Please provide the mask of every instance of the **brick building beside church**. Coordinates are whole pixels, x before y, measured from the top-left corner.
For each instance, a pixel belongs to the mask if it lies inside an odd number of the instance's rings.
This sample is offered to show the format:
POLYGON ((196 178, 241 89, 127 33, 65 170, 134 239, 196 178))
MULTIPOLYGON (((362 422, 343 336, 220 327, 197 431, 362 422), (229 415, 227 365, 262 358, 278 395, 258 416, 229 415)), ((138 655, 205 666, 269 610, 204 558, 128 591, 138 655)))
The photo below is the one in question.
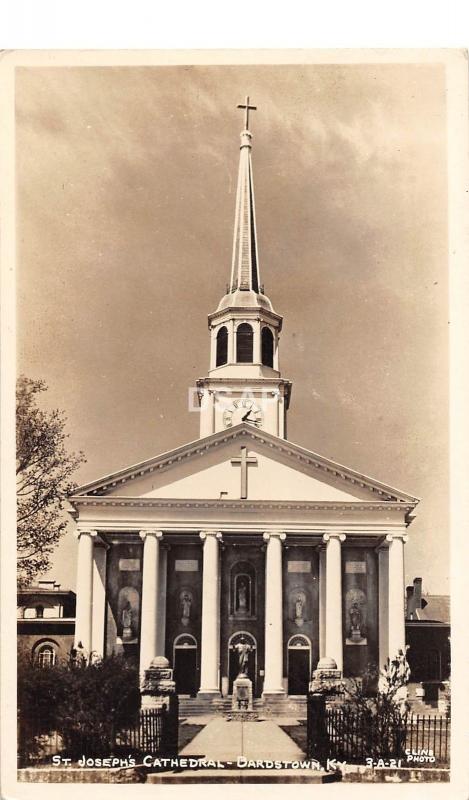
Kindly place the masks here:
POLYGON ((76 642, 105 656, 119 651, 138 662, 142 671, 157 654, 166 656, 174 669, 178 692, 198 696, 208 702, 230 694, 237 669, 237 646, 242 640, 249 645, 248 671, 256 696, 267 700, 305 693, 312 671, 322 657, 332 658, 345 676, 359 676, 370 662, 381 665, 405 646, 404 544, 418 499, 287 440, 287 422, 293 385, 280 370, 280 336, 283 320, 264 291, 260 276, 249 124, 250 100, 246 100, 246 128, 242 131, 230 283, 216 310, 209 314, 209 369, 196 383, 200 405, 200 438, 189 443, 81 486, 70 499, 77 525, 78 559, 76 642))
POLYGON ((75 608, 76 594, 71 590, 62 588, 56 581, 41 579, 36 584, 19 591, 17 597, 17 635, 18 653, 27 657, 43 666, 52 666, 68 662, 69 654, 74 642, 75 626, 75 608))

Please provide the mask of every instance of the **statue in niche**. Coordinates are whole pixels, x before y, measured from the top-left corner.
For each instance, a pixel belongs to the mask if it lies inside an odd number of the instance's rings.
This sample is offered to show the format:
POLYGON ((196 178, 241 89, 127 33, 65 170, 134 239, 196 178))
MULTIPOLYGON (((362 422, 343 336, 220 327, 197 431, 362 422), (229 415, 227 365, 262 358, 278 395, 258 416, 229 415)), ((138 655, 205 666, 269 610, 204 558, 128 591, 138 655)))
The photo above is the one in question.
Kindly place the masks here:
POLYGON ((366 622, 365 618, 366 612, 366 594, 360 589, 355 587, 346 592, 346 605, 348 620, 346 644, 358 644, 365 645, 367 642, 365 630, 366 628, 366 622))
POLYGON ((290 598, 292 605, 292 616, 295 623, 299 628, 304 624, 305 618, 306 596, 304 592, 297 589, 291 594, 290 598))
POLYGON ((297 595, 295 602, 295 621, 298 626, 301 626, 303 623, 303 613, 304 603, 303 599, 301 595, 297 595))
POLYGON ((132 610, 131 605, 128 599, 124 606, 122 611, 121 618, 123 628, 122 639, 127 640, 132 639, 132 610))
POLYGON ((357 603, 353 603, 350 608, 349 613, 351 627, 350 628, 350 634, 352 639, 355 633, 361 638, 361 632, 360 628, 362 617, 361 612, 357 603))
POLYGON ((238 677, 243 676, 247 676, 248 662, 249 658, 249 654, 252 648, 248 643, 243 636, 240 640, 233 648, 238 652, 238 677))
POLYGON ((185 626, 189 625, 191 611, 192 601, 191 595, 187 592, 183 592, 181 599, 181 604, 182 612, 181 623, 185 626))
POLYGON ((246 583, 243 579, 239 584, 238 589, 238 610, 242 613, 246 613, 247 607, 247 596, 246 583))

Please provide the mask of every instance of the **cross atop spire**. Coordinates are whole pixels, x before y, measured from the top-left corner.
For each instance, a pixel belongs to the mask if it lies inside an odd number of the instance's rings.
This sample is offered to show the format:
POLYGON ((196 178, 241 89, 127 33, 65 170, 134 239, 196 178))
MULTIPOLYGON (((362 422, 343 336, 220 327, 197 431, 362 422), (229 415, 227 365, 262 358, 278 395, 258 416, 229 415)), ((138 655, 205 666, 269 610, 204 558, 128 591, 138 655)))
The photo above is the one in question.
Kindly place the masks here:
POLYGON ((232 266, 230 286, 230 293, 237 290, 246 291, 250 290, 258 293, 260 288, 254 198, 254 193, 251 158, 251 142, 252 136, 248 129, 250 110, 257 110, 256 106, 250 104, 250 97, 246 96, 244 105, 239 103, 237 107, 245 110, 245 129, 241 132, 240 157, 237 192, 232 266))
POLYGON ((249 96, 246 96, 244 104, 237 104, 237 108, 241 109, 245 109, 245 130, 249 130, 249 110, 257 110, 257 107, 249 104, 249 100, 250 100, 249 96))

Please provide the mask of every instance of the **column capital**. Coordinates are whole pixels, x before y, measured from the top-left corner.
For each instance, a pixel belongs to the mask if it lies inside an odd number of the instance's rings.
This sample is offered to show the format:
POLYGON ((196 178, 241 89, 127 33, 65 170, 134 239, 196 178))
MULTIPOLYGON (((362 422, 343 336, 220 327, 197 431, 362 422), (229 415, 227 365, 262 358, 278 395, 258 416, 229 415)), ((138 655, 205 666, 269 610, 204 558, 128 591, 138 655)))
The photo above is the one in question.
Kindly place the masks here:
POLYGON ((158 540, 162 538, 163 536, 163 531, 162 531, 158 529, 146 528, 148 529, 143 529, 139 531, 139 535, 142 540, 145 541, 146 537, 149 536, 155 536, 158 540))
POLYGON ((404 533, 400 532, 395 532, 397 533, 388 533, 385 538, 385 542, 391 543, 395 540, 399 540, 400 539, 405 544, 408 540, 408 535, 404 533))
POLYGON ((199 534, 200 539, 204 542, 209 536, 214 536, 220 541, 222 541, 222 534, 220 531, 212 530, 203 530, 205 531, 200 531, 199 534))
POLYGON ((346 539, 346 534, 337 532, 331 532, 329 533, 325 533, 322 538, 322 542, 326 544, 333 538, 337 538, 342 544, 346 539))
POLYGON ((268 542, 269 541, 271 537, 277 537, 279 538, 281 542, 285 541, 287 537, 285 533, 281 532, 276 532, 274 531, 272 532, 267 531, 263 533, 263 537, 264 541, 268 542))
POLYGON ((88 535, 94 538, 98 536, 97 530, 85 528, 81 528, 74 531, 74 536, 79 540, 82 535, 88 535))

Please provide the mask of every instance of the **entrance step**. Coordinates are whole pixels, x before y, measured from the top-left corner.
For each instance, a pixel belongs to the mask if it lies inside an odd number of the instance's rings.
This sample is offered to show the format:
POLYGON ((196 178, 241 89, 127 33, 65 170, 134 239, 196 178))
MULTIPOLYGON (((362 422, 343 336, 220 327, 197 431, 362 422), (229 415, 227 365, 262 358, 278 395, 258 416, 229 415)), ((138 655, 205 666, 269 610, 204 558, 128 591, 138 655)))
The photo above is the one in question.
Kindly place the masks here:
POLYGON ((336 772, 314 771, 294 769, 271 770, 267 769, 231 769, 226 767, 222 769, 206 769, 193 771, 166 773, 153 773, 148 775, 147 784, 171 784, 234 783, 248 784, 263 783, 301 783, 316 784, 336 782, 341 780, 341 776, 336 772))
MULTIPOLYGON (((261 698, 255 698, 253 702, 253 710, 261 716, 280 716, 306 718, 306 696, 282 696, 277 698, 269 698, 268 702, 261 698)), ((179 717, 205 716, 210 715, 218 716, 229 715, 232 709, 232 697, 210 699, 179 697, 179 717)))

